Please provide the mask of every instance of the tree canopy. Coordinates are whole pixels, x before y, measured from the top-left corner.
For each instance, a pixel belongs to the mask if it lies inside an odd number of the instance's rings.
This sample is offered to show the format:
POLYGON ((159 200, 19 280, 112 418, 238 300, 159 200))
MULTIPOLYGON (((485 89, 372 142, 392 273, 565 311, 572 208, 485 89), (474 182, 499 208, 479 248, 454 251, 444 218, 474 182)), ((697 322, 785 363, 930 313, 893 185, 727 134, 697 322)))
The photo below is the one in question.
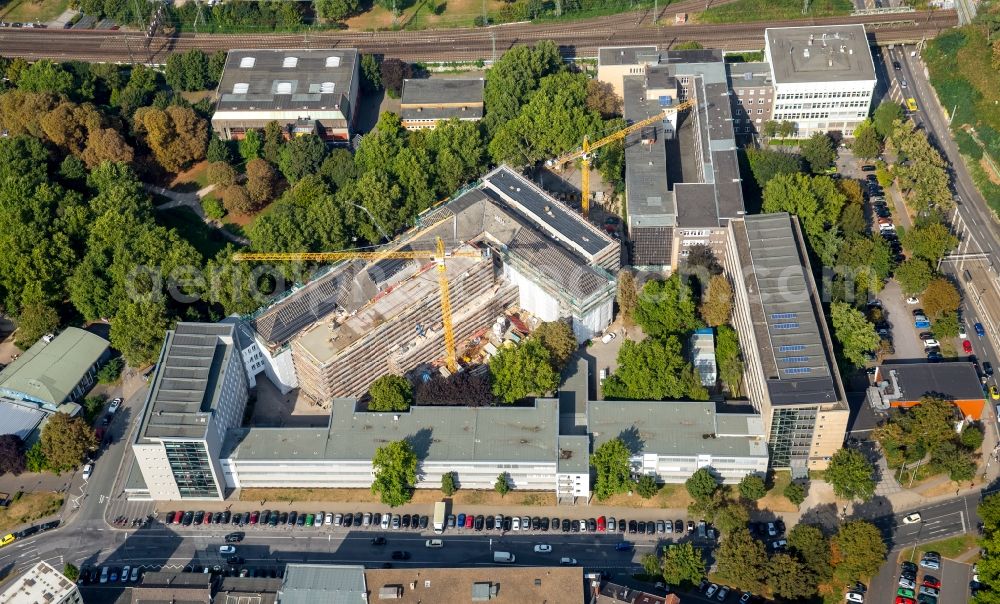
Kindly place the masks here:
POLYGON ((682 278, 679 273, 675 273, 665 280, 651 280, 646 282, 640 295, 635 313, 636 320, 648 336, 661 337, 672 335, 682 335, 701 326, 697 313, 697 308, 693 291, 689 281, 682 278))
POLYGON ((565 366, 569 358, 577 349, 579 345, 569 323, 565 321, 542 322, 534 331, 532 337, 537 338, 549 353, 553 369, 558 372, 565 366))
POLYGON ((840 344, 843 357, 855 366, 863 366, 866 360, 864 354, 874 352, 878 348, 880 339, 872 323, 858 310, 845 303, 833 303, 830 309, 830 316, 836 339, 840 344))
POLYGON ((759 592, 767 577, 767 558, 764 543, 752 537, 746 528, 741 528, 726 535, 716 550, 717 574, 721 579, 736 589, 747 591, 759 592))
POLYGON ((405 440, 391 442, 377 449, 372 462, 374 473, 374 478, 371 487, 371 491, 380 495, 380 499, 382 503, 391 507, 397 507, 404 504, 412 498, 412 489, 416 483, 417 475, 416 471, 418 459, 411 445, 405 440))
POLYGON ((373 382, 369 389, 370 400, 368 406, 369 411, 408 411, 413 399, 412 387, 409 381, 404 377, 391 374, 387 374, 380 377, 373 382))
POLYGON ((617 356, 618 368, 604 380, 603 391, 606 398, 633 400, 650 400, 679 399, 693 396, 698 400, 707 398, 707 393, 703 392, 700 382, 692 383, 685 373, 691 374, 693 370, 683 355, 680 340, 673 335, 662 339, 648 338, 640 342, 624 340, 617 356))
POLYGON ((767 489, 764 481, 760 476, 753 474, 748 474, 739 482, 739 491, 741 496, 748 501, 756 501, 762 498, 766 495, 767 489))
POLYGON ((733 308, 733 289, 726 275, 714 275, 709 281, 701 302, 700 311, 701 317, 708 326, 715 327, 728 323, 733 308))
POLYGON ((10 473, 16 476, 24 472, 26 468, 26 451, 25 444, 21 438, 15 434, 5 434, 0 436, 0 475, 10 473))
POLYGON ((632 486, 630 457, 631 453, 624 441, 620 438, 614 438, 603 443, 595 449, 590 458, 590 465, 595 468, 596 476, 594 487, 594 493, 598 500, 602 501, 613 495, 627 492, 632 486))
POLYGON ((866 581, 877 573, 886 557, 887 548, 878 528, 869 522, 862 520, 853 520, 841 524, 836 535, 831 540, 832 559, 835 566, 834 578, 842 584, 852 584, 856 581, 866 581))
POLYGON ((821 174, 833 165, 837 156, 832 140, 828 134, 821 132, 816 132, 800 144, 799 150, 803 158, 809 166, 810 170, 815 174, 821 174))
POLYGON ((48 469, 58 473, 74 469, 79 466, 91 451, 95 450, 98 444, 94 431, 82 417, 71 417, 64 413, 56 413, 51 415, 42 430, 40 440, 41 450, 46 460, 48 469))
POLYGON ((698 585, 701 580, 705 575, 706 569, 705 562, 700 549, 695 549, 690 541, 676 544, 671 544, 664 553, 662 561, 662 572, 664 580, 668 585, 690 588, 698 585))
POLYGON ((699 500, 710 499, 719 487, 718 481, 707 468, 699 468, 685 483, 686 489, 693 499, 699 500))
POLYGON ((831 484, 836 495, 841 498, 868 501, 874 495, 875 483, 873 466, 862 453, 854 449, 842 448, 832 456, 825 474, 826 481, 831 484))
POLYGON ((513 348, 504 348, 489 362, 489 368, 492 379, 492 391, 500 400, 509 403, 525 398, 531 394, 543 394, 555 389, 558 385, 558 375, 550 363, 550 353, 539 340, 529 338, 513 348))

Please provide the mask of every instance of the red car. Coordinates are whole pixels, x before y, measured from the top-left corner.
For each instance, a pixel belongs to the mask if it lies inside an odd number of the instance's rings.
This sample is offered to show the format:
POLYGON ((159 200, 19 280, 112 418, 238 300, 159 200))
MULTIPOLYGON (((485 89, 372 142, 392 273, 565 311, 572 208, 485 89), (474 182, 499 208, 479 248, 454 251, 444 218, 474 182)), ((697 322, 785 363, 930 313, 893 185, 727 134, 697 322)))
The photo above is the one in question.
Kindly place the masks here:
POLYGON ((181 511, 177 511, 174 517, 173 524, 181 524, 182 521, 185 514, 185 513, 182 509, 181 511))
POLYGON ((971 354, 973 353, 973 349, 970 341, 968 340, 964 340, 962 344, 965 354, 971 354))
POLYGON ((255 511, 251 513, 250 520, 250 524, 255 526, 258 522, 259 518, 259 511, 255 511))
POLYGON ((466 516, 465 524, 465 528, 470 529, 472 529, 474 525, 474 515, 470 514, 466 516))
POLYGON ((895 602, 895 604, 915 604, 915 600, 901 596, 897 596, 895 602))
POLYGON ((213 521, 213 513, 211 512, 207 512, 204 520, 204 524, 207 525, 211 525, 213 521))
POLYGON ((597 528, 598 532, 606 532, 606 520, 604 516, 600 516, 597 520, 597 528))
POLYGON ((924 575, 923 586, 924 586, 936 589, 941 589, 941 581, 935 577, 928 575, 924 575))

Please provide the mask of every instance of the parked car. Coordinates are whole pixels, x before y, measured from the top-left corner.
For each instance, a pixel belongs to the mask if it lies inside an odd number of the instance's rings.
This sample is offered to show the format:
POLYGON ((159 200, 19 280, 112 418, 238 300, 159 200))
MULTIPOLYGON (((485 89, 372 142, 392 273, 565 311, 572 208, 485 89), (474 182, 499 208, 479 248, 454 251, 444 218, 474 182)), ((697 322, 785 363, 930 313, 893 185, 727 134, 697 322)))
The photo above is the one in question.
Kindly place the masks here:
POLYGON ((113 414, 117 412, 124 399, 117 397, 112 400, 108 408, 108 413, 113 414))
POLYGON ((559 563, 560 565, 569 566, 574 566, 577 564, 577 560, 575 558, 567 557, 561 557, 559 563))
POLYGON ((864 595, 856 592, 848 592, 845 596, 846 601, 858 604, 863 604, 864 600, 864 595))
POLYGON ((718 601, 724 601, 729 593, 729 588, 726 586, 722 586, 716 596, 718 601))
POLYGON ((967 354, 972 354, 973 352, 973 348, 970 341, 968 339, 964 339, 962 343, 964 353, 967 354))
POLYGON ((710 584, 705 592, 705 595, 710 598, 713 597, 719 588, 715 583, 710 584))
POLYGON ((983 373, 988 377, 993 377, 994 371, 992 364, 988 361, 984 361, 982 364, 983 373))

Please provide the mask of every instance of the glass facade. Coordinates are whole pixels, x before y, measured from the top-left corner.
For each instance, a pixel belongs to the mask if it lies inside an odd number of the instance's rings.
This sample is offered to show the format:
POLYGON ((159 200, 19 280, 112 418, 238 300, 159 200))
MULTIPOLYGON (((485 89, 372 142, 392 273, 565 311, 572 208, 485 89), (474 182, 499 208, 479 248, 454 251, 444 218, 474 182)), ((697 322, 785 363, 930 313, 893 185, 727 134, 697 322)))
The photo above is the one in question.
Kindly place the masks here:
POLYGON ((776 408, 773 410, 769 444, 772 467, 791 467, 791 460, 808 460, 817 414, 816 408, 776 408))
POLYGON ((218 497, 219 493, 212 472, 207 450, 204 442, 197 441, 187 442, 176 442, 164 441, 164 445, 169 463, 180 494, 181 498, 195 498, 218 497))

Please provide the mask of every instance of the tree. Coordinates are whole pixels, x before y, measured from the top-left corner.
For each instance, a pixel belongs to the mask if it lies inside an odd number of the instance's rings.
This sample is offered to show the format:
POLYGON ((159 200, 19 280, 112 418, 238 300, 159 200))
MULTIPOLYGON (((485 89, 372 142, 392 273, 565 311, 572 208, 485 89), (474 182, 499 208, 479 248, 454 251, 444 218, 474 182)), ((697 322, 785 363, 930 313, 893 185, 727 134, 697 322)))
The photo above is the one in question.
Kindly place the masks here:
POLYGON ((685 398, 689 393, 689 384, 683 380, 683 371, 690 366, 682 354, 682 346, 678 337, 670 336, 663 339, 648 338, 638 343, 628 339, 623 342, 618 354, 618 368, 604 381, 603 391, 606 398, 633 400, 656 400, 685 398))
POLYGON ((97 376, 98 383, 107 385, 115 383, 119 378, 124 367, 124 360, 120 357, 115 357, 103 365, 97 372, 97 376))
POLYGON ((876 128, 870 120, 866 120, 855 128, 854 135, 854 140, 851 146, 852 150, 856 156, 865 160, 869 160, 878 156, 881 151, 881 138, 876 128))
POLYGON ((89 132, 86 146, 82 154, 81 158, 88 168, 92 169, 105 162, 118 162, 129 164, 134 160, 134 149, 128 145, 117 130, 110 128, 100 128, 89 132))
POLYGON ((206 177, 210 183, 222 187, 228 187, 234 184, 236 180, 236 173, 232 166, 225 162, 213 162, 208 165, 206 172, 206 177))
MULTIPOLYGON (((282 149, 286 146, 286 129, 276 121, 272 120, 266 124, 263 133, 262 158, 272 164, 279 164, 282 149)), ((310 137, 316 136, 311 134, 310 137)))
POLYGON ((845 303, 832 303, 830 313, 830 317, 836 338, 840 344, 843 357, 855 366, 862 366, 865 362, 865 353, 874 352, 878 348, 880 339, 873 326, 861 312, 845 303))
POLYGON ((732 287, 726 275, 715 275, 710 280, 700 308, 701 315, 706 324, 712 327, 727 324, 732 311, 733 295, 732 287))
POLYGON ((658 493, 660 489, 654 476, 646 474, 640 476, 636 484, 636 492, 645 499, 650 499, 658 493))
MULTIPOLYGON (((763 211, 769 213, 785 211, 797 216, 801 222, 809 243, 815 250, 817 241, 838 219, 846 202, 846 196, 842 193, 833 180, 825 176, 810 176, 797 173, 795 174, 779 174, 770 179, 764 189, 763 211)), ((825 264, 832 264, 832 257, 825 257, 816 250, 825 264)))
POLYGON ((783 492, 784 495, 789 501, 797 506, 802 504, 805 500, 805 495, 806 495, 804 487, 800 484, 795 482, 790 482, 785 488, 783 492))
POLYGON ((861 580, 865 580, 877 573, 886 557, 887 548, 877 527, 869 522, 862 520, 855 520, 841 524, 837 533, 831 540, 832 560, 834 567, 834 578, 841 584, 846 584, 861 580))
POLYGON ((705 48, 702 44, 696 41, 686 41, 677 44, 673 48, 673 50, 697 50, 705 48))
POLYGON ((262 207, 273 198, 274 194, 277 176, 275 171, 267 161, 259 158, 255 158, 246 163, 246 174, 247 178, 246 187, 247 192, 253 204, 254 211, 262 207))
POLYGON ((155 362, 159 354, 165 331, 169 324, 166 308, 162 300, 126 300, 121 302, 118 311, 111 320, 110 342, 112 346, 121 352, 123 357, 130 366, 139 367, 155 362))
POLYGON ((923 293, 922 299, 923 307, 928 316, 932 318, 940 317, 947 313, 955 313, 961 305, 961 295, 952 282, 945 277, 937 277, 929 283, 923 293))
MULTIPOLYGON (((236 214, 248 214, 254 211, 257 207, 250 197, 247 188, 241 185, 232 185, 222 191, 222 204, 226 211, 236 214)), ((208 212, 206 207, 206 213, 208 212)))
POLYGON ((889 101, 884 101, 878 105, 873 114, 872 123, 876 132, 880 138, 885 139, 892 138, 896 122, 904 118, 903 110, 900 104, 889 101))
MULTIPOLYGON (((223 202, 216 197, 211 195, 209 195, 202 198, 200 202, 204 213, 207 218, 218 221, 225 217, 227 212, 223 202)), ((242 187, 233 187, 236 188, 242 189, 242 187)))
POLYGON ((615 92, 613 86, 609 83, 596 79, 590 79, 587 84, 587 91, 586 104, 589 109, 598 113, 605 119, 622 115, 622 99, 615 92))
POLYGON ((963 446, 972 451, 978 450, 982 445, 984 438, 984 433, 979 427, 972 425, 967 425, 960 435, 959 440, 963 446))
POLYGON ((748 474, 739 482, 739 491, 741 496, 748 501, 756 501, 764 497, 767 493, 767 489, 764 480, 760 477, 754 474, 748 474))
POLYGON ((898 281, 906 295, 911 296, 917 295, 921 293, 927 288, 933 277, 933 273, 931 268, 927 261, 920 258, 911 258, 898 265, 894 272, 894 278, 898 281))
POLYGON ((685 334, 700 326, 696 311, 696 306, 692 289, 689 282, 683 279, 679 273, 675 273, 665 280, 651 280, 646 283, 639 298, 635 314, 636 320, 648 336, 657 337, 685 334))
POLYGON ((634 277, 631 271, 627 269, 621 269, 618 274, 616 298, 619 315, 626 324, 630 324, 633 319, 634 313, 638 303, 638 293, 634 277))
POLYGON ((380 68, 381 82, 390 98, 399 98, 402 90, 404 79, 409 79, 413 77, 412 65, 396 58, 389 58, 382 60, 380 68))
POLYGON ((739 529, 744 529, 748 526, 749 518, 749 510, 743 504, 736 502, 728 502, 718 508, 715 512, 713 522, 723 534, 729 534, 739 529))
POLYGON ((766 579, 768 587, 772 589, 774 593, 784 599, 795 600, 806 598, 816 593, 816 583, 810 580, 811 576, 806 565, 790 555, 785 553, 777 553, 767 561, 766 572, 766 579))
POLYGON ((737 589, 747 591, 758 591, 767 577, 767 558, 763 542, 754 539, 746 528, 742 528, 729 533, 722 541, 716 551, 717 573, 719 578, 737 589))
POLYGON ((801 169, 802 163, 802 158, 794 154, 777 150, 748 148, 746 152, 751 171, 759 187, 763 190, 769 181, 776 176, 783 174, 789 175, 798 173, 801 169))
POLYGON ((812 524, 798 523, 788 534, 788 542, 791 552, 802 561, 809 572, 815 575, 817 579, 816 583, 828 582, 832 575, 832 570, 830 542, 820 527, 812 524))
POLYGON ((958 240, 943 223, 932 222, 927 224, 914 226, 901 234, 900 241, 904 249, 912 253, 915 257, 924 259, 933 265, 937 263, 949 251, 957 246, 958 240))
POLYGON ((700 549, 695 549, 690 541, 672 545, 665 551, 661 566, 664 580, 668 585, 690 588, 697 585, 705 575, 705 563, 700 549))
POLYGON ((713 276, 723 274, 723 269, 711 247, 705 244, 697 244, 689 247, 685 265, 686 271, 693 274, 702 280, 703 284, 713 276))
POLYGON ((788 120, 782 120, 778 125, 777 132, 778 136, 783 138, 787 138, 793 136, 796 131, 795 124, 788 120))
POLYGON ((58 313, 55 309, 45 304, 30 304, 23 307, 18 316, 15 340, 18 348, 27 349, 43 336, 49 333, 53 333, 59 326, 60 320, 58 313))
POLYGON ((210 162, 223 162, 232 164, 234 160, 231 147, 227 142, 220 139, 213 134, 210 137, 206 153, 206 159, 210 162))
POLYGON ((417 457, 410 443, 404 440, 391 442, 377 449, 372 462, 374 477, 371 487, 371 491, 380 495, 380 502, 393 508, 407 503, 412 498, 412 489, 416 482, 417 476, 417 457))
POLYGON ((685 482, 685 486, 691 497, 697 500, 705 500, 711 498, 718 488, 719 484, 717 480, 708 469, 703 467, 698 470, 685 482))
POLYGON ((360 70, 362 77, 361 83, 363 90, 366 94, 372 94, 381 89, 381 70, 378 58, 374 55, 365 53, 361 57, 360 70))
POLYGON ((441 483, 441 490, 444 495, 450 497, 458 490, 456 483, 454 472, 446 472, 442 474, 441 483))
POLYGON ((319 172, 324 178, 329 183, 337 189, 343 188, 350 182, 357 178, 358 174, 358 170, 355 164, 353 155, 347 149, 335 148, 328 155, 321 166, 319 172))
POLYGON ((938 336, 948 338, 953 338, 958 336, 961 327, 959 317, 957 312, 946 312, 933 321, 933 332, 938 336))
POLYGON ((72 582, 76 582, 80 576, 80 572, 78 568, 74 565, 69 563, 65 563, 64 567, 62 572, 64 576, 72 582))
POLYGON ((532 335, 537 338, 549 353, 551 362, 554 370, 561 371, 570 357, 578 348, 578 343, 570 325, 564 321, 543 322, 536 328, 532 335))
POLYGON ((651 577, 659 577, 662 573, 662 568, 660 558, 654 553, 649 553, 643 555, 640 561, 644 571, 651 577))
POLYGON ((215 74, 210 73, 209 57, 202 51, 197 49, 193 49, 182 53, 175 53, 168 56, 165 72, 165 78, 170 87, 178 91, 197 91, 215 87, 217 76, 211 77, 215 74))
POLYGON ((49 469, 58 473, 76 468, 86 457, 90 452, 96 449, 98 444, 93 430, 82 417, 71 417, 64 413, 56 413, 51 415, 42 430, 40 439, 41 450, 45 457, 49 469))
POLYGON ((281 148, 278 163, 279 168, 286 178, 293 184, 303 177, 317 172, 325 157, 326 147, 322 140, 316 135, 297 136, 281 148))
POLYGON ((72 74, 65 70, 62 66, 47 59, 42 59, 35 62, 22 71, 16 81, 18 89, 28 92, 46 92, 69 96, 74 92, 74 82, 72 74))
POLYGON ((953 439, 955 435, 954 429, 956 408, 951 401, 930 395, 921 397, 919 404, 908 409, 906 414, 900 415, 897 419, 906 436, 904 443, 916 445, 918 449, 933 450, 942 444, 953 439))
MULTIPOLYGON (((341 21, 354 14, 358 11, 359 7, 358 0, 315 0, 314 4, 318 15, 322 18, 333 21, 341 21)), ((372 55, 363 55, 367 57, 372 55)))
POLYGON ((404 377, 391 374, 385 374, 374 381, 370 387, 368 392, 370 399, 368 406, 369 411, 408 411, 413 399, 411 383, 404 377))
POLYGON ((737 334, 734 329, 725 324, 716 328, 715 352, 719 376, 727 391, 734 397, 738 397, 742 390, 742 378, 744 368, 737 334))
POLYGON ((24 472, 26 467, 26 455, 25 444, 21 437, 15 434, 4 434, 0 436, 0 475, 4 475, 8 472, 16 476, 24 472))
POLYGON ((26 467, 29 472, 37 473, 47 471, 50 469, 46 458, 42 449, 42 445, 40 441, 36 441, 34 445, 26 452, 26 467))
POLYGON ((590 457, 590 465, 595 468, 596 476, 594 488, 594 493, 598 500, 602 501, 613 495, 627 492, 632 486, 630 457, 631 453, 624 441, 620 438, 613 438, 599 445, 590 457))
MULTIPOLYGON (((850 203, 844 207, 838 222, 840 229, 846 238, 856 238, 865 234, 867 228, 867 224, 864 214, 863 206, 859 204, 850 203)), ((848 181, 852 183, 857 181, 848 181)))
POLYGON ((529 338, 516 347, 503 349, 490 361, 489 368, 492 379, 492 392, 504 402, 511 403, 524 398, 533 393, 542 394, 555 389, 558 385, 558 375, 552 367, 548 350, 537 340, 529 338))
POLYGON ((258 131, 254 129, 250 129, 245 132, 244 138, 239 141, 238 150, 241 157, 248 162, 253 159, 260 157, 262 145, 262 140, 258 131))
POLYGON ((808 164, 811 171, 815 174, 820 174, 832 166, 836 160, 837 155, 831 138, 825 133, 821 132, 817 132, 801 143, 799 149, 802 156, 808 164))
POLYGON ((506 472, 501 472, 498 476, 493 489, 503 497, 511 490, 511 486, 509 474, 506 472))
POLYGON ((543 77, 560 71, 565 68, 558 48, 553 41, 547 40, 536 43, 534 46, 517 45, 506 52, 494 64, 490 70, 490 76, 486 81, 484 95, 485 112, 484 123, 488 131, 492 133, 500 126, 515 118, 543 77))
POLYGON ((860 499, 867 502, 874 494, 875 484, 874 475, 875 469, 862 453, 853 449, 841 448, 831 458, 825 476, 826 481, 831 484, 837 497, 845 499, 860 499))
POLYGON ((134 120, 136 129, 152 152, 158 163, 165 169, 172 172, 178 172, 186 168, 192 163, 204 158, 208 140, 208 124, 190 108, 177 106, 170 106, 165 109, 160 109, 153 107, 142 107, 136 110, 134 120))

